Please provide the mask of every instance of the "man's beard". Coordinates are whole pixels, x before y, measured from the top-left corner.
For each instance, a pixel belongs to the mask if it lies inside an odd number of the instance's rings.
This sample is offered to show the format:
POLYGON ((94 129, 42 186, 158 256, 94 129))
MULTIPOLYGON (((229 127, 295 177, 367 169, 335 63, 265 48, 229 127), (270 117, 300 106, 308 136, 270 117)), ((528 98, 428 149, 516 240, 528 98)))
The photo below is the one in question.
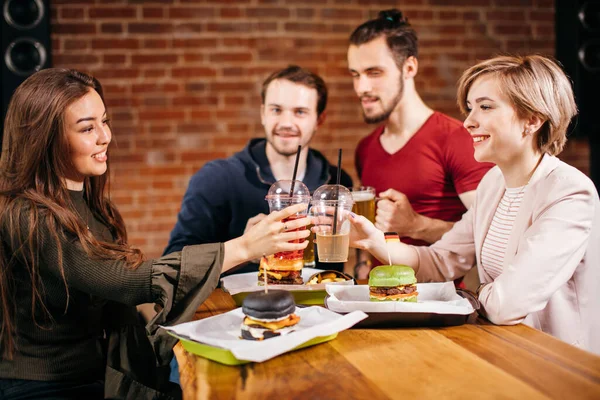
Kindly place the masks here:
MULTIPOLYGON (((287 157, 295 156, 297 152, 297 146, 301 144, 301 139, 302 135, 298 136, 298 142, 296 146, 295 146, 293 150, 285 150, 276 145, 274 139, 276 135, 276 133, 281 132, 274 129, 271 135, 271 139, 267 138, 267 139, 271 146, 274 151, 278 154, 282 156, 287 157)), ((308 144, 307 142, 306 147, 308 144)), ((298 132, 293 132, 296 133, 298 132)))
POLYGON ((377 124, 387 120, 398 104, 402 98, 404 86, 403 82, 403 78, 401 75, 400 79, 398 92, 397 93, 391 102, 390 106, 386 108, 384 104, 384 109, 382 113, 377 115, 371 116, 367 116, 363 107, 363 115, 364 121, 368 124, 377 124))

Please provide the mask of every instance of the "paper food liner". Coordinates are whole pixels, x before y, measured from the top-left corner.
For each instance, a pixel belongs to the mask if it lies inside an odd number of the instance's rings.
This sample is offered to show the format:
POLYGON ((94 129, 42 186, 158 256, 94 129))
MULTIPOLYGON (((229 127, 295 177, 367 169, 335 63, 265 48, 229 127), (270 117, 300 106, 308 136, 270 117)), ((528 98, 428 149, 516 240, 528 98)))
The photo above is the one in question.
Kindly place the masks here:
POLYGON ((368 285, 343 286, 326 284, 326 290, 329 296, 326 302, 328 309, 338 312, 347 313, 359 310, 368 313, 399 312, 424 313, 451 314, 468 315, 475 312, 470 302, 457 294, 453 282, 445 282, 441 283, 417 283, 418 298, 417 303, 392 301, 380 302, 370 301, 368 285))
POLYGON ((367 317, 366 313, 359 311, 352 312, 343 316, 327 309, 317 306, 305 308, 296 308, 295 312, 301 318, 294 331, 285 335, 260 341, 253 341, 241 339, 241 333, 240 329, 244 316, 242 309, 238 308, 226 313, 200 320, 163 328, 185 338, 212 346, 230 350, 237 359, 255 362, 262 362, 294 349, 300 345, 318 337, 329 336, 347 329, 367 317))
MULTIPOLYGON (((264 290, 264 286, 258 284, 258 272, 250 272, 248 273, 229 275, 221 279, 221 287, 232 296, 241 293, 259 291, 264 290)), ((297 291, 311 291, 318 290, 323 291, 326 289, 326 285, 331 285, 335 286, 339 285, 343 286, 354 285, 354 281, 350 280, 348 281, 331 283, 307 285, 308 284, 298 285, 281 285, 269 284, 268 287, 278 290, 297 291)), ((320 269, 308 268, 302 268, 302 277, 305 283, 312 275, 324 271, 320 269)))

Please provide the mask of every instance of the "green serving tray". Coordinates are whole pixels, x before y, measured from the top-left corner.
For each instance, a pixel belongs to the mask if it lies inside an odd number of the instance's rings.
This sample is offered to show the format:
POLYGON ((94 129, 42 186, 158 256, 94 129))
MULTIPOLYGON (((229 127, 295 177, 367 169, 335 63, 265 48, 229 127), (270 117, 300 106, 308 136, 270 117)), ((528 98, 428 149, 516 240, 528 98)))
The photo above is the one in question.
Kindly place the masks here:
MULTIPOLYGON (((227 365, 243 365, 251 362, 252 361, 240 360, 235 357, 230 350, 220 348, 211 346, 180 337, 171 332, 167 332, 171 335, 179 339, 184 349, 190 353, 218 362, 227 365)), ((338 333, 333 334, 328 336, 316 337, 302 344, 291 350, 291 351, 300 349, 329 341, 337 337, 338 333)))
MULTIPOLYGON (((300 290, 298 291, 294 290, 289 291, 294 297, 296 304, 309 305, 319 305, 323 306, 325 297, 327 296, 327 292, 324 290, 300 290)), ((245 297, 252 292, 241 292, 232 296, 236 306, 240 307, 245 297)))

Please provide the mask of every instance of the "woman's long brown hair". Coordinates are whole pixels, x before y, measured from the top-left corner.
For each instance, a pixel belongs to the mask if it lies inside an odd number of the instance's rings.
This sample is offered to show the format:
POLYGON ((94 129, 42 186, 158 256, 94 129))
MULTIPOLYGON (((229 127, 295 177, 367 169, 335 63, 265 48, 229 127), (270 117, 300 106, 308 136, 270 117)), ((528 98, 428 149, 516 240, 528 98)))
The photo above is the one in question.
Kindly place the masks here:
MULTIPOLYGON (((36 309, 40 309, 51 319, 45 306, 40 279, 38 248, 40 237, 39 224, 45 224, 52 235, 58 250, 59 258, 61 253, 61 240, 66 233, 76 235, 90 258, 122 260, 132 268, 139 266, 143 257, 141 252, 128 246, 126 229, 122 217, 108 197, 109 169, 101 176, 87 177, 84 182, 84 198, 95 216, 106 224, 116 240, 112 243, 97 241, 87 229, 86 224, 73 208, 64 178, 73 167, 70 158, 70 152, 64 128, 64 115, 68 106, 85 95, 91 90, 95 90, 104 101, 102 87, 96 79, 88 75, 74 70, 60 69, 45 69, 31 76, 17 88, 9 104, 5 121, 0 162, 0 239, 2 246, 0 251, 0 346, 2 357, 11 359, 15 350, 15 335, 16 293, 15 272, 22 268, 31 281, 31 316, 35 315, 36 309)), ((61 258, 58 266, 63 275, 68 298, 68 289, 61 258)))

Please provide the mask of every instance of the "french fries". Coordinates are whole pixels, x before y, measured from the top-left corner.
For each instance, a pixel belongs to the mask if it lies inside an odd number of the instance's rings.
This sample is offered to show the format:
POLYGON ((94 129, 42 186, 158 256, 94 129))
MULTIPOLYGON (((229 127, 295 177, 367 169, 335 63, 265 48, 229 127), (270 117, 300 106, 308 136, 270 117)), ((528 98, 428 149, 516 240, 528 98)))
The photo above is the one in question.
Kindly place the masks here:
POLYGON ((349 280, 345 276, 338 272, 332 271, 323 271, 325 272, 318 273, 312 276, 307 283, 309 285, 313 284, 317 284, 337 282, 341 282, 349 280))

